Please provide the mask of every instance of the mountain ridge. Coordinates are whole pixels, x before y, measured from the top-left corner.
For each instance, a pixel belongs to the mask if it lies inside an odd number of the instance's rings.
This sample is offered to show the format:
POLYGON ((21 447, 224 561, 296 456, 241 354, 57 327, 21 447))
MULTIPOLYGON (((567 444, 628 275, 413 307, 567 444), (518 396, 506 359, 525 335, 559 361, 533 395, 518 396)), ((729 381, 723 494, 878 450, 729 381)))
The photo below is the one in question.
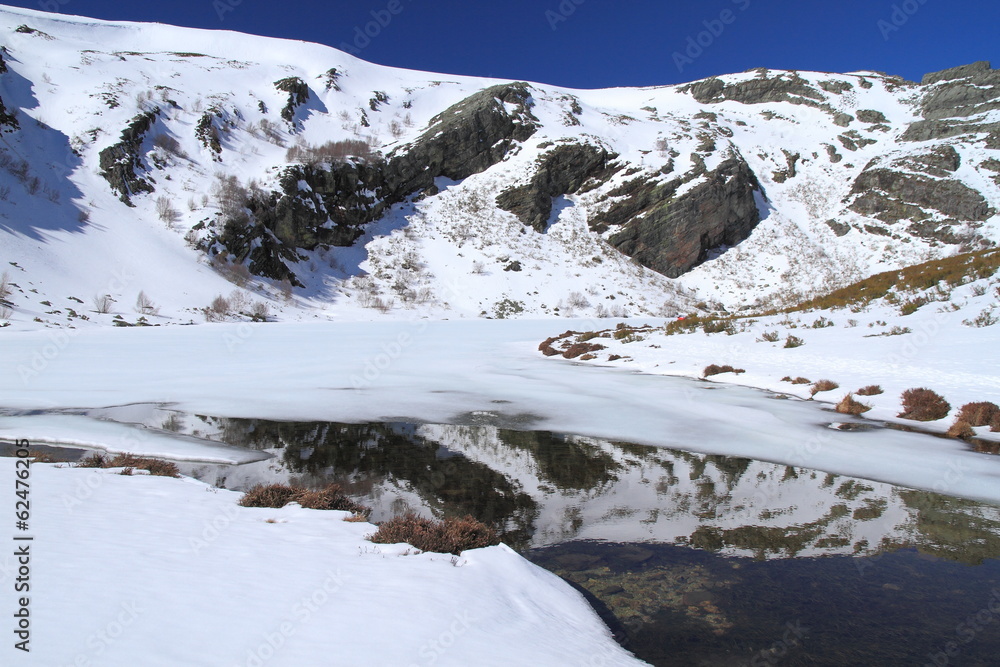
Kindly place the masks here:
POLYGON ((919 83, 870 71, 842 74, 757 69, 673 86, 579 90, 541 84, 427 74, 375 65, 323 45, 151 24, 111 23, 2 8, 0 17, 5 73, 0 73, 0 96, 11 119, 2 128, 0 230, 13 263, 9 318, 21 326, 129 323, 138 313, 153 323, 211 320, 216 296, 238 303, 217 313, 223 319, 247 317, 253 302, 272 319, 405 317, 634 316, 789 304, 882 271, 995 244, 1000 238, 1000 74, 983 61, 929 74, 919 83), (105 296, 116 306, 83 319, 76 304, 105 296), (111 291, 109 263, 135 277, 111 291), (140 291, 151 297, 159 311, 128 306, 140 291))

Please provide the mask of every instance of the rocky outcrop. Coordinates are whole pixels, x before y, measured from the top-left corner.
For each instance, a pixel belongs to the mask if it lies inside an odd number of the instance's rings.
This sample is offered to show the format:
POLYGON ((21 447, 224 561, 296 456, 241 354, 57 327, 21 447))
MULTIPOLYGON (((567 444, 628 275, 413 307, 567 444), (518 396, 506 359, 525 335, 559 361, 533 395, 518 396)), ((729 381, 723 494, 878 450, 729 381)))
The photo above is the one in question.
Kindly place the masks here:
POLYGON ((988 140, 996 144, 1000 135, 1000 123, 984 123, 967 120, 972 116, 986 112, 1000 109, 1000 71, 991 69, 988 62, 984 61, 925 75, 922 82, 926 89, 921 100, 921 114, 924 119, 911 124, 901 138, 906 141, 926 141, 972 134, 989 134, 988 140))
POLYGON ((782 73, 775 77, 767 77, 767 70, 761 70, 757 78, 728 84, 717 78, 706 79, 681 88, 681 92, 688 92, 699 102, 705 104, 716 103, 729 100, 749 104, 756 104, 774 102, 790 102, 794 104, 816 104, 825 100, 824 96, 795 72, 782 73))
POLYGON ((283 119, 288 123, 292 123, 297 108, 308 101, 310 95, 308 85, 298 77, 288 77, 274 82, 274 87, 280 91, 288 93, 288 99, 280 114, 283 119))
POLYGON ((747 238, 761 219, 754 194, 761 186, 743 158, 734 157, 725 161, 716 169, 705 174, 702 182, 679 197, 674 196, 682 184, 691 181, 690 177, 678 179, 662 185, 652 186, 637 184, 631 186, 635 196, 617 204, 593 222, 598 229, 621 223, 622 228, 608 240, 614 247, 644 265, 669 277, 679 276, 706 259, 708 250, 723 244, 734 245, 747 238))
POLYGON ((156 109, 136 116, 122 133, 118 142, 102 150, 99 155, 101 174, 109 183, 112 189, 119 194, 121 201, 130 206, 134 206, 131 201, 131 195, 143 192, 152 192, 154 188, 148 179, 138 175, 137 171, 143 170, 140 152, 146 134, 155 122, 160 110, 156 109))
POLYGON ((391 154, 385 167, 386 182, 391 192, 408 194, 433 188, 435 178, 441 176, 454 180, 460 180, 485 170, 507 157, 517 144, 531 138, 538 126, 538 122, 531 112, 532 101, 528 84, 520 82, 489 87, 450 107, 432 119, 429 129, 414 143, 400 148, 391 154), (506 103, 514 107, 512 112, 507 110, 506 103))
POLYGON ((380 218, 389 207, 419 193, 435 193, 434 179, 441 177, 459 180, 486 169, 506 158, 518 143, 532 136, 538 125, 530 110, 532 103, 528 84, 512 83, 489 87, 459 102, 432 119, 429 129, 410 145, 399 148, 386 158, 355 159, 319 164, 292 165, 284 169, 280 181, 280 190, 247 203, 250 220, 223 221, 224 232, 216 239, 239 262, 251 257, 250 271, 277 279, 291 278, 284 260, 296 261, 296 249, 311 249, 321 245, 350 246, 362 233, 365 225, 380 218))
POLYGON ((946 176, 958 168, 961 159, 951 146, 942 146, 929 153, 893 163, 893 168, 870 166, 859 175, 852 187, 853 200, 850 205, 851 210, 863 215, 874 217, 886 223, 894 223, 906 219, 915 224, 911 229, 916 235, 943 240, 940 232, 928 234, 928 225, 924 223, 932 218, 932 211, 957 222, 983 221, 995 213, 981 194, 955 179, 936 177, 946 176), (923 173, 901 171, 906 168, 923 173))
POLYGON ((576 142, 558 146, 538 159, 537 171, 528 184, 509 189, 499 195, 496 200, 499 207, 515 214, 526 225, 540 232, 544 231, 551 215, 553 198, 579 191, 585 183, 593 179, 603 180, 609 177, 620 167, 608 163, 618 156, 610 153, 606 149, 576 142))
MULTIPOLYGON (((9 132, 19 129, 19 123, 15 113, 9 112, 4 104, 2 99, 0 99, 0 132, 9 132)), ((6 74, 8 69, 1 50, 0 53, 0 74, 6 74)))

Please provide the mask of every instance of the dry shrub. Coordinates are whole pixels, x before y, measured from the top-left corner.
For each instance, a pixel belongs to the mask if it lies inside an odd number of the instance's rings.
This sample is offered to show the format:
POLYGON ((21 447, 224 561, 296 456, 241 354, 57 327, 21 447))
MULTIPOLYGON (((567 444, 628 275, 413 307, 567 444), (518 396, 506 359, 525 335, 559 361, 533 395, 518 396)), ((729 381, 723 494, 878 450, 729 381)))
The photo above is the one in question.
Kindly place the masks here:
POLYGON ((878 395, 884 393, 880 385, 869 385, 859 389, 856 394, 865 396, 878 395))
POLYGON ((793 348, 798 347, 804 345, 804 341, 802 338, 792 335, 788 335, 785 341, 784 348, 793 348))
POLYGON ((287 162, 299 162, 312 165, 327 162, 340 162, 345 160, 349 157, 357 157, 365 160, 372 158, 372 146, 364 140, 348 139, 350 140, 331 141, 315 146, 307 144, 298 144, 288 149, 286 156, 287 162))
POLYGON ((239 502, 242 507, 250 507, 279 508, 290 502, 295 491, 292 487, 281 484, 269 484, 271 485, 258 484, 246 492, 239 502))
POLYGON ((820 392, 829 391, 839 388, 839 384, 827 379, 822 379, 812 384, 810 388, 810 393, 814 395, 820 392))
POLYGON ((605 346, 595 343, 574 343, 562 353, 565 358, 570 359, 575 358, 583 354, 605 349, 605 346))
POLYGON ((159 476, 180 477, 176 464, 158 459, 138 456, 130 453, 117 454, 113 457, 99 453, 94 453, 78 462, 76 467, 93 468, 126 468, 147 470, 150 475, 159 476))
POLYGON ((499 544, 500 540, 493 529, 470 516, 462 518, 448 518, 442 521, 428 520, 411 513, 404 516, 394 518, 380 525, 378 531, 369 537, 372 542, 389 544, 407 543, 422 551, 458 554, 465 550, 499 544))
POLYGON ((970 438, 975 436, 975 434, 970 423, 964 420, 960 416, 947 432, 948 436, 956 438, 970 438))
POLYGON ((713 375, 730 372, 736 374, 744 373, 745 369, 735 368, 730 365, 721 365, 711 364, 705 368, 703 372, 703 377, 707 377, 713 375))
POLYGON ((863 403, 854 399, 852 394, 848 393, 835 407, 835 410, 839 413, 855 415, 859 415, 870 410, 872 406, 863 403))
POLYGON ((557 350, 551 345, 561 337, 549 337, 539 344, 538 349, 546 356, 553 356, 561 353, 557 350))
POLYGON ((962 421, 967 422, 969 426, 976 427, 989 425, 1000 418, 1000 408, 995 403, 989 402, 972 402, 962 406, 957 416, 957 422, 962 421))
POLYGON ((791 383, 797 385, 805 384, 809 384, 812 382, 808 379, 800 376, 791 380, 791 383))
POLYGON ((320 490, 313 490, 280 484, 259 484, 248 490, 238 503, 243 507, 252 507, 280 508, 294 501, 305 508, 323 510, 342 510, 365 516, 370 513, 371 509, 361 505, 345 495, 339 484, 331 484, 320 490))
POLYGON ((952 406, 941 396, 928 388, 915 388, 904 391, 901 397, 903 409, 896 417, 921 421, 932 421, 944 418, 949 412, 952 406))

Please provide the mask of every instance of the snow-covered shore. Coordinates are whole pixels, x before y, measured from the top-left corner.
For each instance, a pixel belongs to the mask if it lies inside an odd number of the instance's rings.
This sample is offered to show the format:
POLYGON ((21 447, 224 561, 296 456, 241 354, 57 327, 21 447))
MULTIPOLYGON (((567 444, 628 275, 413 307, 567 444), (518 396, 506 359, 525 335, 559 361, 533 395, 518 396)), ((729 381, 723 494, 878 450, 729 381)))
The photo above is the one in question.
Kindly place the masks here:
MULTIPOLYGON (((309 510, 292 505, 281 509, 239 508, 239 493, 216 489, 191 479, 117 475, 116 471, 35 464, 31 468, 32 508, 30 554, 30 653, 22 656, 34 665, 203 665, 208 666, 347 665, 639 665, 617 643, 583 597, 555 576, 525 560, 504 545, 465 552, 461 557, 413 552, 404 545, 375 545, 363 538, 375 530, 372 524, 345 522, 346 512, 309 510)), ((0 557, 3 588, 12 587, 18 564, 11 553, 0 557)), ((13 487, 14 460, 0 461, 5 488, 13 487)), ((14 665, 21 653, 5 645, 2 652, 14 665)), ((15 623, 6 613, 8 633, 15 623)))

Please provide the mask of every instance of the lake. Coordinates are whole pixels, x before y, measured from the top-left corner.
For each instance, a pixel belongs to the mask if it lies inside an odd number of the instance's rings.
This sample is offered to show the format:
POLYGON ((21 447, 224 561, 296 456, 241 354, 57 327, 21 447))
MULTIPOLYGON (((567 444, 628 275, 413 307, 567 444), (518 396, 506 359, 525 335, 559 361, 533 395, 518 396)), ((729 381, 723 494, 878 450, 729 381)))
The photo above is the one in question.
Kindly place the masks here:
MULTIPOLYGON (((273 458, 241 465, 180 463, 181 471, 221 487, 243 490, 256 483, 341 484, 356 500, 373 507, 373 521, 412 511, 428 516, 471 515, 496 527, 506 543, 581 590, 627 648, 654 665, 843 665, 848 664, 993 665, 1000 645, 1000 506, 776 463, 489 424, 489 415, 466 414, 463 424, 295 422, 213 417, 150 407, 139 419, 131 408, 131 423, 273 454, 273 458)), ((83 453, 59 449, 68 458, 83 453)))

